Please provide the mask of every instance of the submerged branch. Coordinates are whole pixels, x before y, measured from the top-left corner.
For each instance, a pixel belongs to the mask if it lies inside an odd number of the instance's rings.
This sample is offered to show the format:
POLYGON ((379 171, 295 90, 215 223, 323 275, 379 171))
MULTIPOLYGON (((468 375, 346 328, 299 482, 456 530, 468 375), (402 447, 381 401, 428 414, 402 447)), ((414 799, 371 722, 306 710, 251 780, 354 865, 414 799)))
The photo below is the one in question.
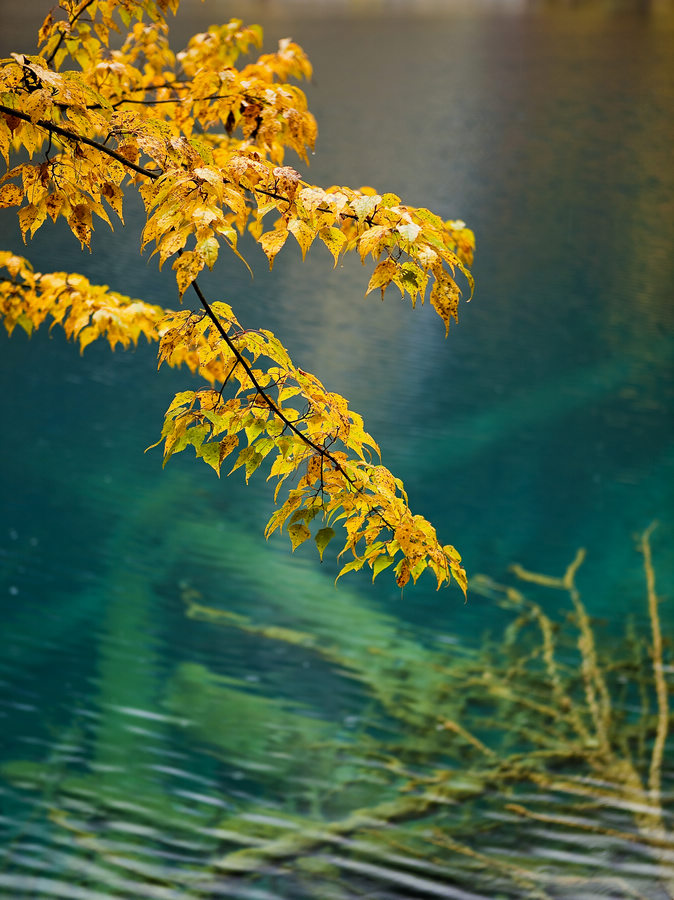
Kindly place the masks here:
POLYGON ((648 608, 652 634, 652 663, 658 709, 657 730, 652 752, 648 783, 652 802, 661 805, 661 772, 669 721, 669 706, 663 666, 663 647, 658 608, 658 600, 655 590, 655 578, 650 543, 650 535, 657 526, 655 521, 640 537, 639 548, 643 555, 643 561, 647 590, 648 608))

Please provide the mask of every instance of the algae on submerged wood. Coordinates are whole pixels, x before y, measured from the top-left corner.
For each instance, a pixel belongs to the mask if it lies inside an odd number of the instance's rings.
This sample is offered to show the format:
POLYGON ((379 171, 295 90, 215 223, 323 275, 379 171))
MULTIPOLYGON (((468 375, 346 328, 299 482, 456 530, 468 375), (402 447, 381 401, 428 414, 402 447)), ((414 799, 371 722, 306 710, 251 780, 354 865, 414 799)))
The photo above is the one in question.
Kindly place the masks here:
MULTIPOLYGON (((383 648, 354 644, 348 633, 336 632, 331 642, 306 632, 260 624, 189 600, 188 616, 311 649, 365 682, 388 716, 398 720, 400 735, 395 741, 379 741, 365 733, 358 749, 371 764, 376 761, 390 774, 388 789, 396 791, 396 799, 366 807, 331 820, 328 791, 322 820, 309 819, 289 832, 281 824, 275 836, 260 845, 226 854, 215 862, 216 871, 264 872, 270 865, 282 872, 302 872, 298 862, 308 854, 325 855, 348 877, 350 855, 376 857, 398 848, 412 859, 432 861, 441 852, 453 854, 452 879, 489 890, 529 890, 528 896, 579 897, 578 891, 611 890, 614 896, 671 896, 674 889, 674 835, 666 802, 672 798, 671 772, 663 771, 670 722, 667 679, 672 648, 662 637, 650 543, 652 527, 640 536, 651 634, 648 640, 629 629, 623 648, 599 643, 576 583, 576 574, 586 554, 580 550, 561 578, 511 567, 519 581, 567 592, 574 612, 557 622, 518 589, 483 578, 474 579, 473 588, 516 613, 502 640, 485 645, 481 652, 448 660, 425 648, 397 657, 395 645, 383 648), (579 844, 573 855, 553 855, 542 865, 532 836, 545 825, 548 841, 579 844), (591 851, 597 845, 625 855, 627 863, 601 865, 591 851), (405 684, 417 693, 419 712, 410 716, 405 684), (394 823, 412 819, 420 825, 410 830, 391 827, 394 823), (351 839, 351 854, 343 845, 345 835, 351 839), (646 879, 633 877, 642 865, 646 879)), ((319 621, 322 607, 317 605, 314 614, 319 621)))
MULTIPOLYGON (((513 616, 504 633, 472 648, 423 644, 396 628, 396 622, 347 589, 338 591, 333 606, 316 599, 320 580, 314 571, 298 576, 296 609, 279 606, 275 614, 284 624, 257 622, 231 610, 208 607, 195 588, 181 587, 187 615, 215 635, 219 628, 314 658, 308 678, 323 665, 339 678, 356 679, 366 708, 356 727, 348 728, 322 710, 267 695, 270 686, 223 676, 189 660, 178 660, 164 691, 167 724, 220 761, 224 774, 240 768, 258 790, 233 793, 223 780, 219 803, 230 808, 223 814, 214 803, 210 824, 192 828, 192 861, 154 869, 133 861, 140 844, 124 860, 84 827, 97 802, 90 794, 79 826, 74 830, 67 791, 78 779, 66 777, 49 796, 52 820, 70 831, 82 851, 150 886, 160 882, 190 896, 247 896, 256 887, 287 898, 352 898, 370 890, 392 897, 473 895, 484 898, 666 898, 674 895, 673 772, 667 751, 672 719, 670 710, 672 643, 661 627, 649 528, 639 539, 646 579, 647 631, 629 622, 622 643, 608 639, 589 617, 575 580, 585 554, 580 551, 560 578, 513 566, 513 575, 530 590, 562 590, 570 598, 571 612, 556 618, 518 587, 478 577, 472 587, 513 616), (336 618, 346 623, 352 610, 354 626, 335 628, 336 618)), ((258 577, 261 588, 284 575, 287 559, 274 560, 258 577)), ((153 836, 168 844, 179 830, 174 816, 156 823, 153 836)), ((4 775, 20 779, 22 766, 9 764, 4 775)), ((232 533, 240 551, 247 536, 232 533)), ((125 813, 132 828, 134 810, 125 813)))

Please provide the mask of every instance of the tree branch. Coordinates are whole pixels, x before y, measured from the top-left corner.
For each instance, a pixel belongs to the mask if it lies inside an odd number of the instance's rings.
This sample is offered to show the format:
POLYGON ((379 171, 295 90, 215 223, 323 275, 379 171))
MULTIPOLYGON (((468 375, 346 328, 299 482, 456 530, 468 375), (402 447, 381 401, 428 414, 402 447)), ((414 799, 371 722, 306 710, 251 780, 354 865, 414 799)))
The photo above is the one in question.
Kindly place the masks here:
POLYGON ((252 384, 272 412, 309 447, 323 458, 328 458, 333 465, 345 478, 353 486, 354 481, 335 458, 324 447, 312 441, 289 420, 260 385, 248 362, 232 340, 213 311, 195 279, 191 284, 196 293, 203 308, 232 353, 241 365, 252 384))
POLYGON ((665 679, 663 663, 663 646, 658 609, 658 600, 655 589, 655 574, 653 566, 650 542, 650 535, 657 525, 654 521, 640 537, 639 548, 644 558, 643 563, 647 589, 648 607, 652 633, 652 646, 651 653, 655 687, 658 708, 656 737, 653 745, 649 775, 649 788, 652 802, 658 806, 661 802, 661 771, 668 731, 669 707, 667 696, 667 684, 665 679))
MULTIPOLYGON (((191 285, 207 315, 238 362, 243 368, 252 384, 270 410, 305 444, 321 457, 321 474, 323 470, 323 462, 326 458, 352 487, 357 494, 365 494, 363 488, 357 485, 353 479, 334 456, 327 448, 312 441, 289 420, 279 408, 269 394, 262 388, 248 362, 232 340, 213 311, 195 279, 191 285)), ((382 514, 378 509, 373 511, 387 528, 393 533, 395 529, 382 514)))
POLYGON ((22 112, 0 104, 0 113, 17 118, 42 128, 76 143, 83 143, 92 147, 107 155, 140 174, 154 180, 164 172, 160 169, 151 170, 132 162, 116 151, 93 139, 79 134, 49 121, 41 119, 33 122, 28 114, 22 112))
MULTIPOLYGON (((54 49, 47 60, 47 65, 50 66, 54 59, 66 36, 66 30, 64 26, 60 33, 59 39, 54 49)), ((73 16, 69 23, 71 29, 77 20, 94 1, 95 0, 85 0, 85 1, 78 11, 73 16)))
MULTIPOLYGON (((326 448, 308 438, 282 411, 275 403, 271 396, 262 388, 249 364, 225 330, 213 311, 195 279, 192 284, 202 306, 222 338, 234 356, 241 365, 252 384, 267 406, 303 443, 320 456, 322 461, 328 459, 336 471, 340 473, 356 493, 364 494, 363 488, 359 487, 336 458, 326 448)), ((79 134, 47 120, 32 121, 29 115, 0 104, 0 113, 15 117, 46 130, 51 134, 56 134, 71 141, 88 145, 109 156, 139 174, 154 180, 164 173, 162 169, 151 170, 132 162, 116 151, 93 139, 79 134)), ((254 192, 261 193, 279 200, 290 202, 289 198, 277 193, 259 188, 253 188, 254 192)), ((376 513, 384 524, 392 533, 395 529, 377 509, 376 513)), ((341 214, 356 219, 355 214, 341 214)), ((371 225, 371 216, 365 220, 371 225)))

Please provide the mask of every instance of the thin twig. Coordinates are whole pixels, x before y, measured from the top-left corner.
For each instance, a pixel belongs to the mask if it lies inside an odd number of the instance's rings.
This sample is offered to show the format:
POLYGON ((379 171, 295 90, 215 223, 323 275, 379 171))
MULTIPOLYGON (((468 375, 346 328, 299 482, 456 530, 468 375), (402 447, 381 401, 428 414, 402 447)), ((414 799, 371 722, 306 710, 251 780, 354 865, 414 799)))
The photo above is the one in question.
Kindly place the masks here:
POLYGON ((311 440, 290 421, 261 386, 248 362, 236 346, 213 311, 195 279, 191 284, 208 316, 232 353, 243 368, 252 384, 272 412, 311 449, 323 457, 327 457, 335 467, 352 486, 354 481, 343 468, 340 464, 325 448, 311 440))
MULTIPOLYGON (((50 66, 53 61, 65 38, 66 34, 66 30, 64 26, 60 33, 59 39, 54 49, 47 60, 47 66, 50 66)), ((73 16, 69 23, 70 30, 77 20, 94 1, 95 0, 85 0, 84 4, 81 7, 73 16)))
POLYGON ((652 652, 652 661, 658 709, 656 737, 653 745, 648 784, 652 802, 659 807, 661 803, 661 770, 667 736, 669 714, 666 682, 663 667, 663 649, 658 608, 658 600, 655 590, 655 580, 650 543, 650 535, 657 526, 657 522, 653 522, 641 536, 639 546, 644 558, 643 562, 647 588, 649 614, 653 639, 652 652))

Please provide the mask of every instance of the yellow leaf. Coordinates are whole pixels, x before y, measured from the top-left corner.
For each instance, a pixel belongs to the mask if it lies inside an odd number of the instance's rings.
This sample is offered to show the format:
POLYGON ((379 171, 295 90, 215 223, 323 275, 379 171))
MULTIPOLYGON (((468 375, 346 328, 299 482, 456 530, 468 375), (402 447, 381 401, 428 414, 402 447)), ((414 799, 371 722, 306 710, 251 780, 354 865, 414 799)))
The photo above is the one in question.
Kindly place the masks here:
POLYGON ((274 258, 283 247, 288 237, 288 230, 275 230, 261 235, 259 242, 268 258, 270 263, 270 270, 272 270, 274 258))
POLYGON ((66 200, 66 196, 64 192, 57 191, 57 192, 51 194, 46 198, 45 205, 46 211, 54 223, 64 206, 66 200))
POLYGON ((430 302, 444 321, 446 330, 446 336, 448 335, 451 318, 458 322, 458 315, 457 315, 460 292, 459 288, 450 276, 443 269, 437 276, 430 295, 430 302))
POLYGON ((92 214, 90 209, 85 203, 81 203, 74 206, 67 220, 70 227, 75 235, 80 241, 83 247, 87 246, 90 250, 90 244, 92 228, 92 214))
POLYGON ((315 231, 305 222, 300 219, 291 219, 288 223, 288 229, 295 237, 301 249, 303 258, 305 258, 307 251, 311 245, 316 235, 315 231))
POLYGON ((463 592, 465 598, 467 595, 467 579, 465 570, 461 565, 461 556, 457 550, 451 545, 444 545, 442 549, 449 562, 450 569, 455 579, 463 592))
POLYGON ((397 265, 395 261, 389 257, 379 263, 375 268, 368 285, 366 295, 376 288, 380 288, 383 300, 385 290, 388 285, 393 279, 397 270, 397 265))
POLYGON ((0 118, 0 153, 5 160, 8 167, 9 165, 9 151, 11 136, 11 131, 4 116, 0 118))
POLYGON ((400 204, 401 198, 394 194, 390 193, 386 193, 382 196, 380 204, 380 208, 389 208, 396 207, 400 204))
POLYGON ((415 255, 418 262, 427 270, 438 263, 438 254, 433 249, 426 245, 423 245, 415 250, 415 255))
POLYGON ((203 268, 203 261, 200 256, 193 251, 185 251, 179 258, 175 260, 172 267, 176 272, 176 277, 180 298, 185 292, 203 268))
POLYGON ((218 476, 220 475, 220 466, 221 462, 219 457, 220 445, 216 442, 210 441, 202 444, 200 448, 197 451, 197 456, 201 458, 214 469, 218 476))
POLYGON ((414 262, 407 261, 400 266, 393 280, 399 288, 403 297, 406 291, 410 296, 414 306, 420 293, 423 298, 428 277, 414 262))
POLYGON ((410 568, 408 560, 405 558, 398 563, 395 570, 397 585, 402 588, 409 582, 410 576, 410 568))
POLYGON ((211 235, 199 241, 198 242, 195 249, 198 254, 206 265, 211 269, 212 269, 217 259, 219 247, 217 239, 211 235))
POLYGON ((339 229, 332 227, 326 227, 319 231, 318 236, 323 242, 334 258, 336 267, 339 258, 339 254, 347 241, 346 237, 339 229))
POLYGON ((292 548, 293 552, 305 541, 311 536, 311 532, 303 522, 298 522, 298 523, 288 526, 287 530, 292 544, 292 548))
POLYGON ((467 579, 465 569, 459 565, 450 563, 450 567, 456 581, 463 593, 465 598, 467 598, 467 579))
POLYGON ((422 229, 420 225, 410 222, 396 227, 396 231, 408 242, 413 243, 417 238, 422 229))
POLYGON ((307 211, 313 211, 324 202, 326 194, 324 190, 317 188, 311 188, 307 187, 302 189, 297 196, 297 197, 307 211))
POLYGON ((234 434, 232 435, 228 435, 220 442, 219 449, 219 461, 218 470, 223 461, 239 444, 239 439, 238 435, 234 434))
POLYGON ((80 331, 78 337, 80 345, 80 352, 83 353, 84 349, 98 337, 100 333, 98 328, 94 325, 89 325, 80 331))
POLYGON ((164 234, 160 239, 157 248, 160 255, 160 260, 159 267, 161 268, 168 257, 172 255, 177 251, 182 249, 193 231, 192 224, 188 223, 177 230, 171 230, 164 234))
POLYGON ((240 467, 245 465, 246 470, 246 474, 245 478, 247 483, 250 477, 263 461, 264 456, 253 447, 249 446, 241 450, 234 465, 228 474, 230 474, 240 467))
POLYGON ((24 195, 23 192, 19 186, 11 183, 3 185, 0 189, 0 208, 15 206, 19 205, 22 201, 24 195))
POLYGON ((38 34, 38 46, 44 43, 50 35, 52 31, 54 23, 54 17, 51 11, 50 11, 43 22, 38 34))
POLYGON ((377 193, 372 196, 358 196, 351 200, 349 205, 355 214, 359 222, 364 220, 373 213, 382 198, 377 193))
POLYGON ((24 278, 27 270, 29 273, 33 269, 28 262, 22 257, 17 256, 7 251, 0 251, 0 265, 8 270, 11 277, 15 278, 20 272, 24 278))
POLYGON ((22 101, 21 108, 22 112, 30 116, 31 122, 35 123, 44 117, 47 110, 52 104, 51 90, 46 88, 35 91, 22 101))
POLYGON ((358 571, 362 568, 365 563, 365 558, 360 558, 356 557, 355 559, 344 565, 338 574, 335 582, 345 574, 352 571, 358 571))
POLYGON ((198 176, 201 179, 216 186, 222 184, 223 180, 222 174, 215 169, 204 167, 198 167, 194 169, 194 174, 198 176))
POLYGON ((23 239, 25 244, 26 238, 26 233, 36 220, 39 213, 33 204, 29 204, 21 208, 18 212, 18 216, 19 224, 23 239))
POLYGON ((290 167, 286 166, 282 167, 277 167, 273 169, 272 173, 275 179, 277 191, 285 194, 292 200, 296 192, 301 181, 301 177, 297 171, 290 167))
POLYGON ((266 427, 266 422, 263 418, 253 417, 249 424, 245 426, 245 430, 249 446, 253 444, 256 439, 266 427))
POLYGON ((335 532, 333 528, 329 527, 324 527, 317 532, 314 538, 317 546, 321 561, 323 560, 323 554, 327 545, 335 537, 335 532))
POLYGON ((196 396, 195 391, 183 391, 177 393, 168 408, 166 413, 167 417, 171 413, 183 406, 187 405, 192 406, 196 396))
POLYGON ((451 545, 444 545, 442 549, 444 553, 451 562, 460 563, 462 558, 459 552, 451 545))
POLYGON ((124 223, 122 210, 123 198, 123 192, 118 186, 111 182, 105 181, 101 188, 101 194, 107 201, 117 214, 121 222, 124 223))
POLYGON ((376 258, 387 243, 386 239, 391 233, 391 228, 388 226, 374 226, 363 233, 358 241, 358 249, 362 262, 368 253, 372 253, 376 258))

